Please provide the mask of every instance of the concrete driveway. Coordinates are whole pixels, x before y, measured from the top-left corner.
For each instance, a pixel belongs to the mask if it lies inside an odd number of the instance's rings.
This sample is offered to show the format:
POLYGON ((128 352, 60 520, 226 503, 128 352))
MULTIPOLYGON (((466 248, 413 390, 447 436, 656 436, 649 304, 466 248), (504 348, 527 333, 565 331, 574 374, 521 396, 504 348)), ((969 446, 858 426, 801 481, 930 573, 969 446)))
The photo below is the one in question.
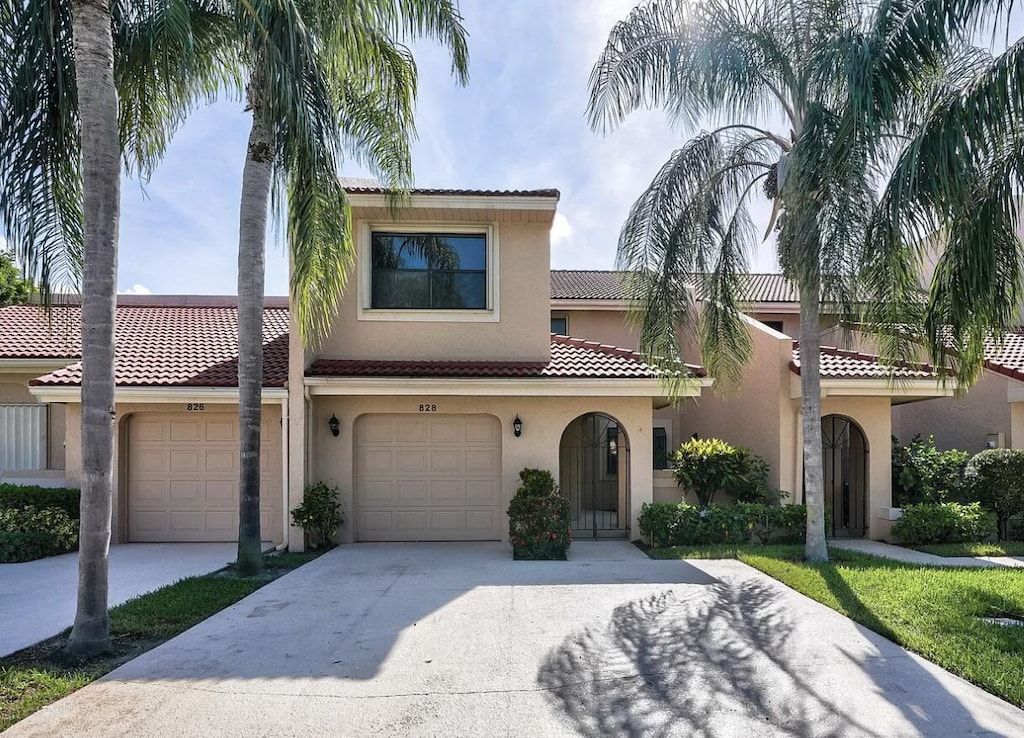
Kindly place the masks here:
POLYGON ((1024 735, 1024 713, 907 652, 740 563, 728 561, 694 563, 650 561, 627 543, 577 543, 570 562, 512 562, 507 546, 484 544, 365 544, 342 547, 263 588, 259 592, 11 729, 11 736, 332 735, 544 736, 548 735, 705 736, 907 736, 1024 735))
MULTIPOLYGON (((0 564, 0 657, 52 636, 73 624, 76 608, 78 569, 78 554, 73 553, 19 564, 0 564)), ((237 546, 233 543, 140 544, 111 545, 109 570, 110 602, 112 606, 185 577, 208 573, 223 567, 228 562, 234 560, 237 546)))

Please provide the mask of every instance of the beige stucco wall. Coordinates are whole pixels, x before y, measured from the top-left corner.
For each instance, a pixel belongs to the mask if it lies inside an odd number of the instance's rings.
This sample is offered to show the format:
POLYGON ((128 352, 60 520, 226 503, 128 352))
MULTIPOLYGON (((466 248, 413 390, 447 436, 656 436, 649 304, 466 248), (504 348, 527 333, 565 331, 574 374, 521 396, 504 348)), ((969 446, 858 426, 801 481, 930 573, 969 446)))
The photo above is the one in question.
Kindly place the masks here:
MULTIPOLYGON (((133 415, 141 413, 182 413, 186 411, 186 403, 122 403, 117 403, 114 452, 114 497, 112 519, 112 543, 127 542, 127 495, 128 489, 127 466, 127 423, 133 415)), ((277 403, 263 403, 263 434, 261 440, 262 452, 267 458, 269 473, 261 478, 261 493, 269 495, 280 502, 282 509, 271 529, 262 531, 264 540, 281 543, 285 541, 283 488, 282 418, 281 405, 277 403)), ((71 403, 66 406, 66 477, 68 485, 76 488, 81 485, 82 466, 81 445, 81 404, 71 403)), ((204 401, 208 413, 237 413, 237 404, 204 401)))
MULTIPOLYGON (((550 225, 544 222, 489 222, 497 239, 499 321, 458 320, 442 321, 360 319, 358 307, 366 299, 360 263, 356 265, 329 337, 318 352, 321 357, 409 360, 495 360, 546 361, 550 353, 549 289, 550 225)), ((368 221, 357 219, 353 225, 357 240, 366 241, 368 221)), ((387 227, 415 229, 417 221, 406 216, 387 227)), ((447 221, 445 225, 470 225, 474 221, 465 218, 447 221)))
MULTIPOLYGON (((310 418, 309 482, 323 481, 340 487, 347 518, 342 533, 342 542, 353 542, 357 534, 353 517, 354 463, 354 424, 359 415, 376 413, 416 413, 420 403, 436 405, 438 414, 489 414, 498 418, 502 426, 502 506, 506 507, 519 483, 518 474, 524 466, 551 470, 558 479, 560 441, 563 430, 577 416, 590 412, 603 412, 617 419, 628 438, 630 495, 628 504, 631 536, 638 536, 638 518, 641 504, 652 500, 651 398, 524 397, 425 397, 387 397, 313 396, 310 418), (327 422, 333 413, 341 421, 341 434, 336 438, 329 433, 327 422), (514 437, 511 424, 517 413, 524 423, 522 437, 514 437)), ((291 535, 292 546, 300 545, 301 536, 291 535)), ((297 493, 293 486, 291 493, 294 502, 297 493)), ((507 541, 507 525, 503 530, 503 538, 507 541)))
POLYGON ((986 371, 978 382, 963 397, 942 398, 893 406, 893 433, 904 443, 909 442, 916 433, 924 437, 934 434, 937 447, 941 449, 958 449, 974 453, 985 449, 986 434, 1001 433, 1006 435, 1007 446, 1011 445, 1011 419, 1010 406, 1007 400, 1008 384, 1017 382, 997 373, 986 371))
POLYGON ((31 374, 16 374, 6 373, 0 374, 0 404, 20 404, 37 403, 36 398, 30 393, 28 388, 30 380, 39 375, 39 371, 31 374))
POLYGON ((552 308, 551 315, 563 314, 568 316, 568 328, 570 336, 635 350, 637 346, 636 334, 627 325, 625 311, 615 310, 564 310, 552 308))
POLYGON ((747 325, 753 346, 753 356, 744 371, 741 386, 717 394, 707 391, 695 402, 686 404, 679 415, 680 429, 678 436, 683 441, 696 431, 702 438, 720 438, 734 444, 745 446, 766 460, 770 467, 770 483, 792 492, 786 482, 791 472, 791 460, 783 451, 782 438, 790 433, 791 418, 784 417, 783 407, 788 406, 789 364, 792 357, 791 340, 752 322, 747 325))

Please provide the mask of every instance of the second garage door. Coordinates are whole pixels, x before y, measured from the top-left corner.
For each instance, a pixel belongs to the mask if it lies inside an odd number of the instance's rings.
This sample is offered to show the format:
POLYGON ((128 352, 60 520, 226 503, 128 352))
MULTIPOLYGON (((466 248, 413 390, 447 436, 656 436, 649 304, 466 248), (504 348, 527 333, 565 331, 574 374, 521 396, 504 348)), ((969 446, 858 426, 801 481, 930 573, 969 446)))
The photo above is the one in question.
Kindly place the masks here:
MULTIPOLYGON (((235 541, 238 530, 238 419, 235 413, 194 413, 182 414, 145 413, 132 416, 128 422, 128 541, 137 542, 235 541)), ((280 538, 281 520, 280 425, 268 419, 262 427, 261 482, 261 531, 265 540, 280 538)))
POLYGON ((363 541, 500 540, 505 517, 501 492, 501 426, 497 418, 487 415, 367 415, 357 420, 355 510, 357 539, 363 541))

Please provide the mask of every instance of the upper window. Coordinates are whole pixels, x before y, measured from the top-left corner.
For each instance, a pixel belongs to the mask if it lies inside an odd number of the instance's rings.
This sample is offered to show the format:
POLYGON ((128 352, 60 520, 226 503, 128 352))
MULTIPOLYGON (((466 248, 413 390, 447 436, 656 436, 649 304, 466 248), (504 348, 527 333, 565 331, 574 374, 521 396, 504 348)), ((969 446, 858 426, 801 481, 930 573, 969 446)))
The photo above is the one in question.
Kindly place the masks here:
POLYGON ((560 335, 568 335, 568 316, 564 315, 551 315, 551 332, 560 335))
POLYGON ((372 265, 370 305, 372 309, 415 310, 484 310, 488 308, 487 239, 486 234, 429 232, 416 233, 373 232, 371 239, 371 261, 372 265))

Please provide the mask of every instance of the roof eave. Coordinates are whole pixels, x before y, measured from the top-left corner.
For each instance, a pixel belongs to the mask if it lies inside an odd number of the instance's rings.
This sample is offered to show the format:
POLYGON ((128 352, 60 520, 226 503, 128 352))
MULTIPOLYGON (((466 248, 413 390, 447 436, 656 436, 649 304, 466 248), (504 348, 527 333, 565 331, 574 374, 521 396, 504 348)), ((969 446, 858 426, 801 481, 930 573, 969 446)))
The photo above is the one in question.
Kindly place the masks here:
MULTIPOLYGON (((464 378, 436 377, 402 378, 401 382, 396 382, 394 377, 320 377, 305 377, 305 384, 311 395, 335 395, 412 396, 427 393, 440 396, 579 396, 643 397, 662 398, 666 395, 663 383, 659 379, 635 378, 532 377, 500 378, 464 378)), ((711 386, 712 380, 705 378, 695 378, 683 389, 682 396, 698 397, 704 387, 711 386)))
MULTIPOLYGON (((126 386, 115 387, 115 402, 175 403, 184 403, 195 402, 232 404, 238 402, 239 392, 238 387, 126 386)), ((81 386, 51 385, 32 385, 28 388, 30 393, 43 403, 76 403, 81 401, 81 386)), ((270 401, 277 402, 288 398, 288 390, 283 387, 263 387, 262 396, 264 402, 270 401)))

